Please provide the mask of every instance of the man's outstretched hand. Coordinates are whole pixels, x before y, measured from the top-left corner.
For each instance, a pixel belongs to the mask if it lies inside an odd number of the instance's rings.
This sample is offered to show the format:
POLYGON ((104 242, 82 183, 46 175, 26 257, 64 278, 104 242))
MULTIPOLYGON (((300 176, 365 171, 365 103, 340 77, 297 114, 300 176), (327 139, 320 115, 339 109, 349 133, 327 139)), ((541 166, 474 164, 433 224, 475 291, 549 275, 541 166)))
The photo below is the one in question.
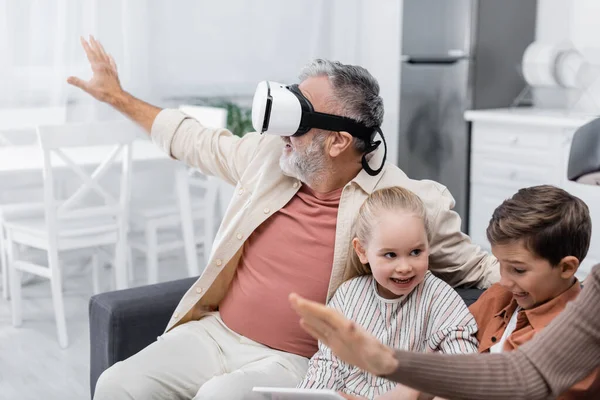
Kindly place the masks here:
POLYGON ((88 41, 81 37, 81 43, 89 61, 93 72, 92 78, 88 81, 72 76, 67 79, 68 83, 81 89, 88 93, 96 99, 102 102, 112 104, 122 96, 124 92, 119 81, 116 64, 112 56, 106 53, 101 43, 96 40, 92 35, 88 41))
POLYGON ((91 35, 88 42, 81 37, 81 43, 89 61, 93 72, 93 76, 89 81, 85 81, 77 77, 70 76, 67 80, 68 83, 77 87, 88 93, 99 101, 107 103, 150 133, 154 122, 161 109, 134 97, 122 89, 118 76, 116 64, 112 56, 106 53, 102 45, 91 35))

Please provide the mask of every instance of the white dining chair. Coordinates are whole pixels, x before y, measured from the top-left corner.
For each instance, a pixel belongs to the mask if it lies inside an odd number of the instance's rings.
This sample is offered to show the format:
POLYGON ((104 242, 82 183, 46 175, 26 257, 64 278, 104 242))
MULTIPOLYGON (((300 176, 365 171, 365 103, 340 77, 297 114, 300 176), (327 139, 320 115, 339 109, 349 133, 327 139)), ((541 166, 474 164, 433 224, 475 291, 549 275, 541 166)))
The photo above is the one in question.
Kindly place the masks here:
MULTIPOLYGON (((31 146, 37 144, 37 138, 36 129, 38 125, 53 125, 64 124, 66 120, 66 107, 36 107, 32 108, 0 108, 0 146, 31 146)), ((10 188, 3 188, 0 203, 0 270, 2 286, 2 298, 9 299, 8 269, 7 265, 6 236, 3 221, 20 215, 39 211, 43 211, 43 198, 42 181, 38 178, 32 179, 28 177, 23 180, 18 180, 19 184, 11 184, 10 188)))
MULTIPOLYGON (((164 195, 159 204, 144 206, 134 201, 131 213, 131 227, 130 244, 131 248, 144 255, 146 260, 147 283, 151 284, 159 282, 159 261, 162 256, 183 249, 187 256, 187 250, 191 248, 197 258, 197 247, 201 248, 203 254, 211 247, 213 238, 214 214, 207 211, 207 205, 216 203, 216 187, 204 177, 189 177, 194 171, 179 167, 175 172, 174 196, 164 195), (203 195, 191 197, 190 192, 195 188, 199 188, 203 195), (190 224, 192 230, 191 234, 184 235, 182 230, 190 224)), ((199 270, 194 267, 195 263, 187 263, 189 277, 199 275, 199 270)))
MULTIPOLYGON (((147 283, 151 284, 159 282, 159 261, 161 256, 174 251, 184 249, 188 276, 196 276, 200 274, 197 248, 201 247, 204 260, 207 260, 211 249, 215 234, 215 209, 218 196, 218 184, 215 180, 203 175, 196 170, 182 167, 175 171, 174 196, 169 193, 154 196, 151 201, 134 200, 131 216, 132 234, 130 242, 132 249, 144 254, 146 261, 147 283), (192 191, 201 195, 191 196, 192 191)), ((227 115, 226 109, 214 107, 182 106, 179 109, 207 126, 222 128, 226 127, 227 115)))
MULTIPOLYGON (((62 252, 85 249, 98 253, 94 248, 115 247, 114 260, 116 285, 118 289, 127 287, 127 271, 126 267, 129 200, 131 188, 132 146, 136 139, 138 128, 129 121, 43 126, 38 127, 38 138, 43 153, 44 199, 44 214, 40 217, 27 217, 6 221, 9 275, 11 290, 12 320, 14 327, 22 324, 22 299, 20 273, 25 271, 50 280, 59 343, 62 348, 67 347, 68 343, 62 288, 62 271, 64 264, 60 262, 59 256, 62 252), (55 193, 55 173, 63 168, 73 172, 83 183, 69 196, 60 200, 55 193), (17 245, 23 245, 47 251, 47 265, 34 264, 19 257, 17 245), (107 155, 90 175, 77 153, 91 150, 107 155), (108 184, 102 177, 118 175, 118 187, 108 184), (90 194, 95 197, 90 202, 90 194)), ((94 288, 98 288, 97 281, 98 264, 96 259, 93 263, 94 288)))

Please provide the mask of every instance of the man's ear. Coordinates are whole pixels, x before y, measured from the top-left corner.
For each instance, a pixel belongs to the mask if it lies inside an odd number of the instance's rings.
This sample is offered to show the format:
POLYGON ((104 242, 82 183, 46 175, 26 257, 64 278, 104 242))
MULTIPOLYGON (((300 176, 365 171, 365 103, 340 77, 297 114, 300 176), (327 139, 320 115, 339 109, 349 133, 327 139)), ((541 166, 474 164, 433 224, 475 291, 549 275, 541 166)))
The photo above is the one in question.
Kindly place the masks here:
POLYGON ((558 267, 560 271, 561 278, 565 279, 569 279, 573 277, 577 270, 579 266, 579 261, 576 257, 572 256, 567 256, 560 260, 558 267))
POLYGON ((340 132, 333 132, 329 137, 329 156, 333 158, 337 157, 345 151, 352 146, 354 139, 352 135, 347 132, 342 131, 340 132))
POLYGON ((362 264, 368 264, 368 260, 366 255, 366 251, 360 242, 358 238, 354 238, 352 241, 352 245, 359 259, 362 264))

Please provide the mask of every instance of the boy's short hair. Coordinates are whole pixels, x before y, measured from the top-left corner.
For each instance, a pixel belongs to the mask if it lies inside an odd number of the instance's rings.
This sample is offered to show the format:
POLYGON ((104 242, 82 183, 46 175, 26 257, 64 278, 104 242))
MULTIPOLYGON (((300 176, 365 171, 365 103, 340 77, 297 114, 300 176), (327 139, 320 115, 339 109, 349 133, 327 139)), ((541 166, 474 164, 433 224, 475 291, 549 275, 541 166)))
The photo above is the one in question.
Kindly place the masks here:
POLYGON ((580 199, 559 188, 549 185, 540 185, 521 189, 511 198, 504 201, 494 212, 487 229, 487 238, 492 245, 523 241, 527 249, 555 266, 566 256, 575 256, 581 263, 588 252, 591 235, 591 220, 587 205, 580 199))

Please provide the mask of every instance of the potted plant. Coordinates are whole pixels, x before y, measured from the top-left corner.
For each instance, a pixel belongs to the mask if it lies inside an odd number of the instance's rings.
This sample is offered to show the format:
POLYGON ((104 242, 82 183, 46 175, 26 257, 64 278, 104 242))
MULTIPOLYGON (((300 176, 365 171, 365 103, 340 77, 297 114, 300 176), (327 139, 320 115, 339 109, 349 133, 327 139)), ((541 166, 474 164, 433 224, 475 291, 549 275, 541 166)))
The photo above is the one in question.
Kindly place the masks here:
POLYGON ((254 130, 252 123, 252 115, 251 108, 242 106, 232 101, 226 100, 219 100, 211 103, 211 106, 223 108, 227 110, 227 127, 235 136, 241 137, 245 134, 254 130))

